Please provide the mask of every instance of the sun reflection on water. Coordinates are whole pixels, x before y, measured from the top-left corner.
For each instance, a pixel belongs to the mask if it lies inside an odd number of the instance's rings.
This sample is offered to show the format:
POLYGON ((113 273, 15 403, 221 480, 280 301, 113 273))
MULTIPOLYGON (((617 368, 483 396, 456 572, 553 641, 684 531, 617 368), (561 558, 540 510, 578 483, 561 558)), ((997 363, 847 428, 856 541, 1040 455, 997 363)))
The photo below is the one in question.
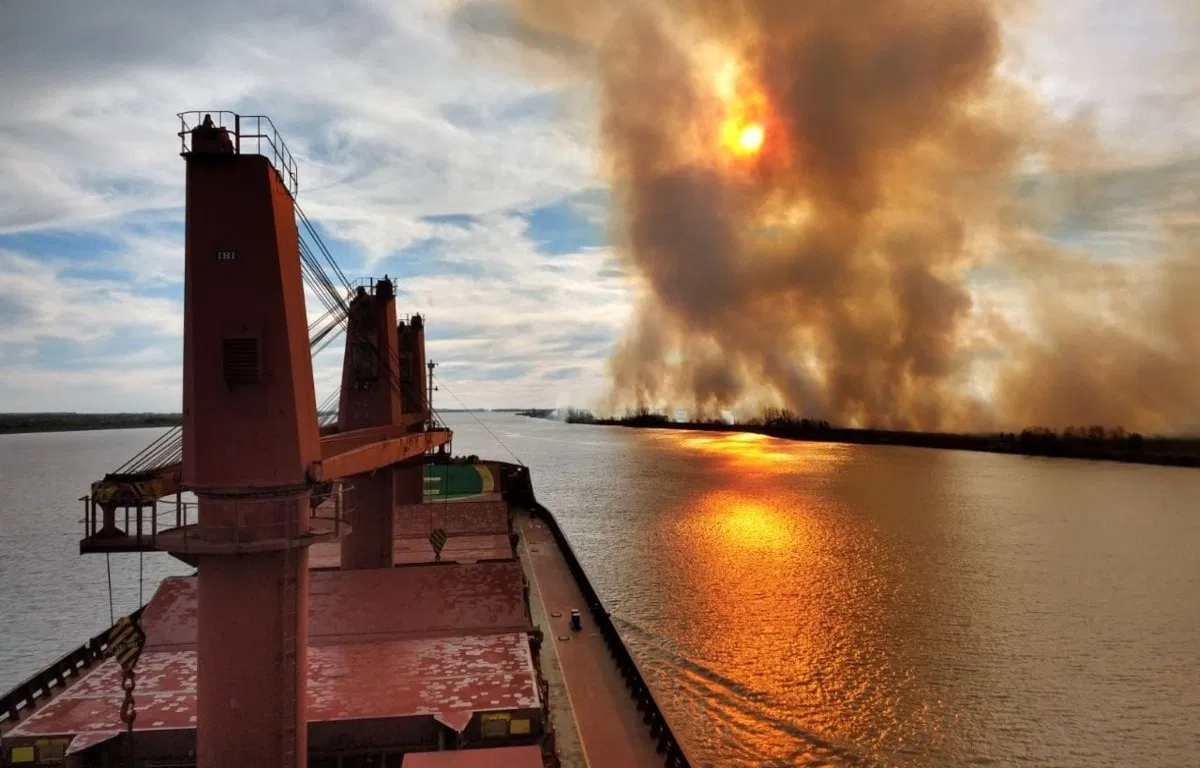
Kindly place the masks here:
POLYGON ((798 450, 803 444, 786 445, 779 440, 755 433, 720 434, 679 432, 666 434, 662 437, 680 448, 697 452, 722 460, 731 466, 743 469, 760 469, 782 471, 787 465, 803 459, 798 450))
POLYGON ((712 543, 720 547, 730 547, 751 550, 782 551, 796 544, 795 523, 764 502, 748 499, 733 493, 717 492, 700 500, 699 513, 692 522, 703 530, 712 543))

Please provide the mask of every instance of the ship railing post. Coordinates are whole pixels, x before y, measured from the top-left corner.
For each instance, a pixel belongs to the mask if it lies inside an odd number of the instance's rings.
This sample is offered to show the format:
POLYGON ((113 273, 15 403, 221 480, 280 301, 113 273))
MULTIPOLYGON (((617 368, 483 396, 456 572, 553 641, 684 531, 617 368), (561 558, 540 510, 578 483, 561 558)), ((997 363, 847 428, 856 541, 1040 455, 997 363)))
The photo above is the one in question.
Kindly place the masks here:
POLYGON ((235 153, 240 155, 241 134, 240 121, 240 114, 234 113, 234 119, 235 127, 234 131, 235 143, 235 153))

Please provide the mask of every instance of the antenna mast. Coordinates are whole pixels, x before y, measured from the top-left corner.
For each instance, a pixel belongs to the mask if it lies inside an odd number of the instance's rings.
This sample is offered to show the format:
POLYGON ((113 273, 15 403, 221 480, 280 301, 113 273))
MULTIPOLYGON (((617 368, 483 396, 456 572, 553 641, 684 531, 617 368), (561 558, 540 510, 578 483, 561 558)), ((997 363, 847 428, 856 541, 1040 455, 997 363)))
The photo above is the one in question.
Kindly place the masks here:
POLYGON ((437 363, 431 360, 427 363, 428 373, 427 396, 427 406, 429 423, 432 424, 433 420, 432 393, 437 390, 433 383, 433 373, 437 363))

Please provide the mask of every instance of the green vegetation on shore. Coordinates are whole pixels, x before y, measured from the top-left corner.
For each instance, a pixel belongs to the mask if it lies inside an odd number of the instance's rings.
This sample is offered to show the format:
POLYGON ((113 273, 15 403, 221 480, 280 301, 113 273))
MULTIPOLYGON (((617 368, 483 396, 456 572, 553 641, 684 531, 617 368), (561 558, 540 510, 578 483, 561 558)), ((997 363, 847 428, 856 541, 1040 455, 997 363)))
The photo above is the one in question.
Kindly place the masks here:
POLYGON ((140 428, 176 426, 181 423, 181 414, 143 413, 118 413, 96 414, 62 412, 58 413, 0 413, 0 434, 140 428))
POLYGON ((935 433, 894 430, 846 428, 829 425, 827 421, 801 418, 785 410, 766 410, 760 417, 736 423, 721 421, 674 422, 665 414, 645 409, 629 412, 618 418, 597 419, 589 412, 572 409, 565 421, 614 426, 702 431, 730 431, 755 433, 778 438, 805 441, 895 445, 1041 456, 1104 460, 1177 466, 1200 467, 1200 438, 1182 438, 1150 436, 1127 432, 1122 428, 1107 428, 1099 426, 1073 427, 1058 431, 1042 427, 1031 427, 1019 433, 1007 432, 985 434, 935 433))

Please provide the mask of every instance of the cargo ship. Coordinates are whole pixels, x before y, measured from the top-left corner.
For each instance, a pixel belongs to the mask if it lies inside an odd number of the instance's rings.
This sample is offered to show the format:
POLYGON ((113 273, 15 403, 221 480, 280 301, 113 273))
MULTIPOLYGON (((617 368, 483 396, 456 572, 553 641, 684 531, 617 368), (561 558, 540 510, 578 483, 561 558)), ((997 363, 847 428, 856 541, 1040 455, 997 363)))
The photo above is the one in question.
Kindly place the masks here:
POLYGON ((209 111, 180 113, 180 142, 186 173, 182 424, 91 486, 83 501, 81 554, 165 552, 195 568, 194 574, 162 580, 146 604, 0 697, 0 767, 138 767, 495 768, 689 766, 689 759, 553 515, 536 500, 527 466, 453 455, 452 434, 432 408, 433 364, 426 360, 424 317, 398 315, 396 282, 388 277, 349 282, 297 203, 298 167, 269 118, 209 111), (341 388, 321 406, 316 402, 312 355, 345 334, 341 388), (324 305, 325 312, 309 323, 308 294, 324 305))

